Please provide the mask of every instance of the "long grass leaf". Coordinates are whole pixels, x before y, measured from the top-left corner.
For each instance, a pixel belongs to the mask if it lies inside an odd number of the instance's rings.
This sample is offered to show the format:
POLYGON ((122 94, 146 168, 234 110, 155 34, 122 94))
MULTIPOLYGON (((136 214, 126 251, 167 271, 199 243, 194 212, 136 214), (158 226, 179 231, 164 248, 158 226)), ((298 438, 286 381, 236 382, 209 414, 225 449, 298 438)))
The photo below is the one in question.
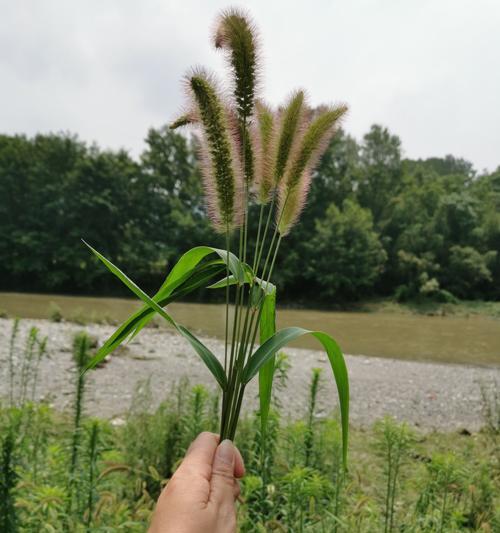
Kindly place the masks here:
MULTIPOLYGON (((261 430, 263 436, 266 432, 271 400, 272 388, 275 366, 276 351, 259 369, 259 396, 260 410, 261 430)), ((276 314, 275 310, 276 294, 276 290, 266 295, 263 302, 259 326, 260 332, 260 344, 262 345, 275 334, 276 328, 276 314)))
POLYGON ((281 330, 276 333, 259 347, 249 359, 243 371, 243 382, 248 383, 257 373, 263 365, 273 358, 274 354, 286 345, 301 336, 309 334, 316 338, 322 345, 326 352, 333 372, 337 387, 341 415, 344 465, 347 465, 348 426, 349 420, 349 383, 347 369, 344 357, 340 348, 334 339, 330 336, 323 332, 317 331, 312 331, 297 327, 289 327, 281 330))
MULTIPOLYGON (((125 321, 118 328, 106 341, 97 352, 87 366, 87 370, 93 368, 99 364, 106 356, 120 346, 123 342, 131 340, 156 314, 147 304, 133 314, 125 321)), ((203 265, 187 280, 179 287, 166 297, 161 298, 159 291, 153 298, 162 307, 192 292, 198 288, 206 286, 207 283, 222 272, 226 268, 218 264, 211 265, 203 265)))
MULTIPOLYGON (((216 274, 222 272, 223 269, 215 271, 210 276, 208 272, 202 274, 198 281, 188 285, 187 280, 195 277, 212 264, 228 265, 229 270, 238 282, 242 282, 248 274, 248 266, 242 264, 235 255, 224 250, 206 246, 199 246, 187 251, 174 266, 157 293, 152 297, 162 308, 175 299, 179 298, 208 283, 216 274), (212 254, 217 254, 220 258, 209 263, 200 263, 212 254), (182 285, 182 291, 175 290, 182 285)), ((98 351, 87 368, 93 368, 98 364, 110 353, 126 340, 130 340, 140 332, 155 315, 155 311, 150 306, 146 305, 126 320, 111 336, 98 351)))
POLYGON ((227 383, 226 375, 222 366, 215 356, 205 345, 183 326, 178 325, 172 317, 156 302, 145 293, 117 267, 101 254, 87 243, 85 243, 91 250, 104 264, 112 273, 116 276, 139 298, 179 331, 190 343, 213 375, 223 390, 225 390, 227 383))

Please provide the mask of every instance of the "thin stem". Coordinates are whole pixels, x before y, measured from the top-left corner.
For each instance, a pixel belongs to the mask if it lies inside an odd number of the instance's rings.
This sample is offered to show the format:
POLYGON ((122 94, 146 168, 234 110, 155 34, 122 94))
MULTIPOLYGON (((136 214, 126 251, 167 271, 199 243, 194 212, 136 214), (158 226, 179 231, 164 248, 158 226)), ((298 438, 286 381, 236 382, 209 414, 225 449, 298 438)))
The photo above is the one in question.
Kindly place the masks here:
MULTIPOLYGON (((228 378, 228 385, 227 390, 223 396, 223 404, 221 420, 221 439, 227 438, 228 434, 229 424, 232 424, 233 410, 233 404, 235 400, 235 388, 237 384, 237 374, 238 358, 235 359, 237 348, 237 342, 240 338, 241 322, 241 317, 242 313, 240 311, 244 301, 244 288, 238 284, 236 289, 235 298, 235 306, 230 355, 229 368, 225 371, 228 378)), ((244 217, 243 224, 240 228, 239 243, 239 252, 238 257, 240 261, 246 262, 248 223, 248 201, 249 197, 246 173, 246 117, 244 115, 242 125, 242 153, 243 175, 245 186, 245 196, 244 217)), ((237 350, 241 350, 240 345, 237 350)))
POLYGON ((278 239, 273 257, 270 268, 268 277, 266 281, 266 288, 268 283, 269 283, 274 269, 275 263, 281 243, 282 237, 281 233, 278 238, 278 239))
MULTIPOLYGON (((278 240, 274 254, 269 273, 268 277, 265 283, 266 288, 270 281, 279 249, 282 237, 280 234, 278 240)), ((249 353, 252 353, 255 342, 258 329, 260 322, 260 318, 262 311, 262 306, 260 306, 259 311, 257 317, 257 321, 254 328, 251 345, 249 353)))
POLYGON ((245 389, 245 385, 241 384, 236 405, 236 406, 233 412, 233 415, 229 429, 229 439, 234 440, 237 424, 239 417, 240 412, 245 389))
POLYGON ((253 270, 255 274, 256 272, 256 266, 257 260, 260 241, 261 228, 262 224, 264 208, 264 204, 261 204, 260 208, 260 212, 259 219, 257 236, 256 241, 255 252, 253 264, 253 270))
POLYGON ((225 346, 224 365, 224 369, 227 375, 228 342, 228 336, 229 314, 229 260, 230 248, 229 229, 226 225, 226 248, 227 252, 226 271, 226 300, 225 323, 225 346))
POLYGON ((275 196, 274 194, 270 205, 268 214, 265 227, 257 260, 256 265, 255 271, 256 275, 260 266, 261 259, 267 236, 268 231, 273 210, 275 202, 275 196))

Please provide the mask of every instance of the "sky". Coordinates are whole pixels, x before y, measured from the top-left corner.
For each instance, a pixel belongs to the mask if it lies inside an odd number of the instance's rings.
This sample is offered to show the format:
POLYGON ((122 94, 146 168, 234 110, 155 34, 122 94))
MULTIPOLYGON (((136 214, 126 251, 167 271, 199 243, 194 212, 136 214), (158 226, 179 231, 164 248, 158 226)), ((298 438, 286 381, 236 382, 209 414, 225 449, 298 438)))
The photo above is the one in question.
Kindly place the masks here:
POLYGON ((192 65, 205 65, 222 78, 225 74, 223 57, 211 47, 210 38, 216 16, 226 6, 246 7, 259 29, 262 65, 262 96, 276 106, 295 88, 305 88, 312 104, 346 102, 351 109, 344 125, 347 132, 360 139, 374 122, 385 125, 402 139, 405 157, 420 158, 450 154, 470 160, 478 170, 494 170, 500 163, 500 0, 257 0, 238 2, 203 0, 0 0, 0 132, 7 134, 69 131, 104 148, 126 148, 135 157, 144 149, 144 138, 149 127, 158 127, 174 119, 184 100, 181 78, 192 65))

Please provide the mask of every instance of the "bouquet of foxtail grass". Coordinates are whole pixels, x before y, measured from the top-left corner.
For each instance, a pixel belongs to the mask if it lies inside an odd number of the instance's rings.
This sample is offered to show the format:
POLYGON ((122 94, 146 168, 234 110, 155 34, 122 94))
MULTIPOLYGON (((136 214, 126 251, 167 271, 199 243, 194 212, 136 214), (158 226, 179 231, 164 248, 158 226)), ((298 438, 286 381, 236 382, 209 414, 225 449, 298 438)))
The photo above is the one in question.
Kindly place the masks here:
POLYGON ((216 230, 225 235, 226 249, 202 246, 191 249, 179 259, 156 294, 151 298, 105 257, 89 246, 93 252, 145 305, 121 325, 102 346, 87 367, 92 368, 127 339, 133 338, 157 313, 174 327, 191 345, 213 375, 222 391, 220 438, 234 438, 247 383, 259 374, 260 415, 264 434, 269 411, 276 353, 287 344, 303 335, 313 335, 327 352, 337 386, 342 420, 344 462, 346 458, 349 405, 348 375, 343 355, 336 341, 325 333, 296 327, 275 330, 276 287, 272 283, 272 276, 281 241, 291 231, 303 208, 314 168, 348 109, 344 104, 311 109, 302 90, 294 91, 283 106, 274 110, 259 99, 259 50, 255 29, 247 13, 231 8, 219 15, 213 36, 213 45, 225 54, 231 76, 230 90, 222 91, 213 76, 200 68, 191 70, 184 79, 187 101, 186 109, 171 127, 192 126, 200 133, 200 156, 209 215, 216 230), (201 287, 225 290, 225 348, 219 359, 191 332, 172 318, 165 308, 170 303, 201 287), (260 205, 258 228, 255 248, 250 250, 248 235, 250 201, 260 205), (230 321, 229 302, 234 300, 234 315, 230 321))

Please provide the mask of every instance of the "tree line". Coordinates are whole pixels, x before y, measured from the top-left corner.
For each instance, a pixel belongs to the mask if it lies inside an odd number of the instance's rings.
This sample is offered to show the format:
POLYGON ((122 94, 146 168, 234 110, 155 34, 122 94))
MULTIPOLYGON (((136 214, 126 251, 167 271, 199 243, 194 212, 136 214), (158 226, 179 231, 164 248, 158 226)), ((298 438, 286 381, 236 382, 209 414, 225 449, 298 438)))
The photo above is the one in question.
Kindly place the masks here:
MULTIPOLYGON (((360 142, 341 130, 333 139, 314 176, 307 206, 295 231, 283 241, 276 277, 281 289, 280 300, 327 305, 378 296, 394 296, 401 300, 430 299, 449 301, 456 299, 500 299, 500 167, 492 173, 478 173, 470 162, 452 156, 419 160, 403 159, 401 140, 383 127, 375 124, 360 142)), ((195 138, 188 138, 165 127, 148 131, 145 149, 137 161, 124 150, 111 151, 87 144, 70 134, 50 134, 31 137, 0 135, 0 289, 7 290, 97 294, 122 294, 120 284, 107 274, 81 242, 82 237, 121 267, 128 275, 153 292, 161 284, 169 268, 185 250, 200 244, 224 245, 207 222, 195 138)), ((197 296, 206 299, 215 297, 208 291, 197 296)), ((258 214, 249 218, 257 225, 258 214)))

